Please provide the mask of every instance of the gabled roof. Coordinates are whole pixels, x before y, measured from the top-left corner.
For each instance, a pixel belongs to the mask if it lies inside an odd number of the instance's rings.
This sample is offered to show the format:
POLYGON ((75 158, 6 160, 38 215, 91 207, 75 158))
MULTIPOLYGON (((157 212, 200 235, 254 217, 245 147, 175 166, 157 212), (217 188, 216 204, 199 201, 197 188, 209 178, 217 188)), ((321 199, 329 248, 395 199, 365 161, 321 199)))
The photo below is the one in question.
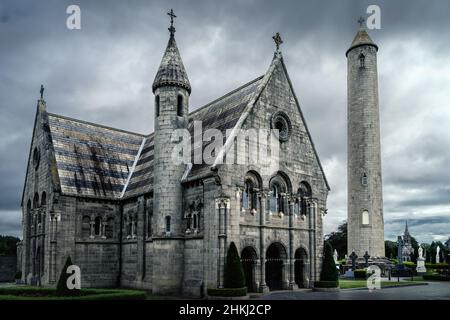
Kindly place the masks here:
POLYGON ((144 136, 137 134, 83 121, 48 113, 48 121, 54 149, 57 168, 61 186, 61 191, 65 194, 92 196, 100 198, 120 198, 143 140, 144 136))
MULTIPOLYGON (((150 192, 153 188, 153 160, 154 154, 153 133, 147 136, 70 118, 48 113, 49 125, 61 187, 61 191, 65 194, 113 199, 129 198, 150 192)), ((214 101, 190 113, 188 128, 193 138, 194 130, 194 121, 202 121, 202 132, 211 128, 217 129, 224 133, 231 128, 232 133, 225 141, 221 153, 225 153, 231 145, 235 135, 241 127, 271 77, 275 68, 279 63, 283 67, 293 94, 326 184, 330 189, 298 102, 281 55, 277 53, 265 75, 257 78, 214 101)), ((194 165, 185 172, 184 178, 189 180, 195 178, 204 173, 209 173, 211 168, 217 165, 216 160, 212 166, 207 164, 194 165)), ((202 150, 207 143, 203 143, 202 150)))

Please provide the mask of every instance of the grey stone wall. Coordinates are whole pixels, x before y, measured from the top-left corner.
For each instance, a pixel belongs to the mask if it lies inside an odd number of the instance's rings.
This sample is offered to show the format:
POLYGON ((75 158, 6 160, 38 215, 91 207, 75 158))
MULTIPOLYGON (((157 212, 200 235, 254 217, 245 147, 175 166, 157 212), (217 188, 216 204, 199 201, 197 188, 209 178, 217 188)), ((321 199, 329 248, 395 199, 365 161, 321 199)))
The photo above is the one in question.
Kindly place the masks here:
POLYGON ((366 251, 372 256, 380 257, 384 256, 384 232, 380 142, 379 108, 378 101, 377 56, 376 47, 365 45, 354 48, 348 52, 348 155, 348 249, 349 255, 354 249, 358 256, 362 257, 366 251), (363 224, 362 214, 366 209, 369 214, 369 224, 363 224), (365 56, 364 68, 360 66, 359 57, 361 53, 365 56), (367 184, 363 183, 363 174, 367 175, 367 184))

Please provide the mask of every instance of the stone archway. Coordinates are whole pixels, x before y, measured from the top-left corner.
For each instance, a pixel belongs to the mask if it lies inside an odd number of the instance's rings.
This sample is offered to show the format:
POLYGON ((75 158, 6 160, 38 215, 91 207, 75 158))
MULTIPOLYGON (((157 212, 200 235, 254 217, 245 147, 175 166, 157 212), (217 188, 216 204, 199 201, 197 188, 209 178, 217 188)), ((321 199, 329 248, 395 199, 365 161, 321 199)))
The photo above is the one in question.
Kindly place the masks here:
POLYGON ((267 250, 266 253, 265 271, 266 277, 266 283, 270 290, 279 290, 284 289, 285 277, 285 262, 287 258, 286 251, 284 247, 281 243, 275 242, 270 245, 267 250))
POLYGON ((295 282, 298 286, 300 288, 305 288, 309 287, 308 266, 308 256, 306 250, 303 248, 299 248, 295 251, 294 260, 295 258, 295 263, 294 267, 295 271, 294 276, 295 274, 295 282))
POLYGON ((244 272, 245 280, 248 292, 257 292, 256 278, 256 274, 257 254, 255 250, 251 247, 245 247, 242 251, 241 256, 241 260, 244 272))

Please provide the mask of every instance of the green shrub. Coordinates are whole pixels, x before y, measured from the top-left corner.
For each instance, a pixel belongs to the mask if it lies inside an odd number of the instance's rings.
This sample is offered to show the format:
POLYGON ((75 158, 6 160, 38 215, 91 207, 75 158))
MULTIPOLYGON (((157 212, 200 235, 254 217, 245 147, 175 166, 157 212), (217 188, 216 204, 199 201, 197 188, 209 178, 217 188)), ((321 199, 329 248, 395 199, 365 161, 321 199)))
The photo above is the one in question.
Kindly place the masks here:
POLYGON ((226 262, 224 272, 224 288, 241 288, 245 287, 245 278, 242 264, 236 247, 232 241, 228 249, 226 262))
POLYGON ((320 275, 320 280, 323 281, 338 281, 338 271, 337 271, 333 255, 333 250, 329 242, 325 242, 324 247, 324 256, 322 264, 322 267, 320 275))
POLYGON ((449 264, 447 263, 437 263, 439 264, 433 263, 425 263, 425 267, 428 269, 437 269, 435 270, 449 269, 449 264))
POLYGON ((21 271, 17 271, 15 275, 15 279, 20 280, 22 277, 22 272, 21 271))
POLYGON ((367 279, 368 275, 367 274, 367 270, 365 269, 357 269, 355 270, 354 271, 354 278, 357 279, 367 279))
POLYGON ((423 278, 423 280, 429 280, 446 281, 450 281, 450 276, 446 275, 434 274, 426 274, 422 276, 423 278))
POLYGON ((408 261, 406 262, 405 262, 402 264, 406 267, 412 268, 416 268, 416 264, 412 262, 408 261))
POLYGON ((207 291, 208 295, 211 296, 233 297, 246 296, 247 292, 247 288, 245 287, 241 287, 243 288, 208 288, 207 291))
POLYGON ((70 256, 68 256, 65 264, 61 271, 61 272, 57 285, 55 294, 57 295, 55 296, 65 296, 69 297, 78 296, 81 294, 79 289, 69 289, 67 286, 67 279, 71 276, 67 272, 68 267, 72 265, 72 262, 70 256))
POLYGON ((319 288, 334 288, 339 287, 339 281, 335 280, 337 281, 315 281, 314 283, 314 287, 319 288))

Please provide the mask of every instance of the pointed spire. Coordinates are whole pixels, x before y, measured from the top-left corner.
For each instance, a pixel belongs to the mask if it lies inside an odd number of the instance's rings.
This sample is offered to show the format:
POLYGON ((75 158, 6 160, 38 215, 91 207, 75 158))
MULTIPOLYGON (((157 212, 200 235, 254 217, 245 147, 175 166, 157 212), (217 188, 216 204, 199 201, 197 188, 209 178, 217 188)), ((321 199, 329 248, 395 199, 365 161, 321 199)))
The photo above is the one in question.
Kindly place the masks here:
POLYGON ((178 86, 186 89, 190 95, 191 91, 191 88, 189 80, 185 69, 174 37, 175 29, 173 26, 173 19, 175 16, 172 9, 168 14, 171 18, 171 26, 167 29, 169 29, 170 35, 169 41, 162 59, 157 73, 152 86, 153 94, 158 87, 171 85, 174 86, 178 86))
POLYGON ((405 234, 409 234, 408 227, 408 220, 406 220, 405 229, 404 235, 405 234))
POLYGON ((360 17, 357 22, 359 23, 359 28, 351 44, 349 49, 346 52, 346 57, 348 54, 348 52, 357 47, 364 46, 362 45, 367 45, 375 47, 378 52, 378 47, 372 40, 368 34, 364 27, 364 23, 365 21, 363 17, 360 17))

